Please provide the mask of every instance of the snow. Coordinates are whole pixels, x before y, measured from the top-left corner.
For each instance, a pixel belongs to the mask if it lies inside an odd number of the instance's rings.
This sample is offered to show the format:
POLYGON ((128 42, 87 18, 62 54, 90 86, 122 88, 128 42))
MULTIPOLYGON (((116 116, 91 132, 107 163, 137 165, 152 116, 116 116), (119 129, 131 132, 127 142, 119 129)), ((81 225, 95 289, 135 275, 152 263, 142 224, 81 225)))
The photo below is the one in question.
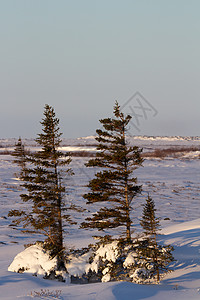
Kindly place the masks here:
MULTIPOLYGON (((95 257, 94 257, 92 262, 90 263, 89 264, 89 260, 92 254, 92 251, 77 257, 73 255, 69 256, 69 262, 66 266, 69 273, 69 275, 77 276, 81 276, 85 273, 87 274, 90 270, 96 272, 97 274, 99 265, 101 259, 104 261, 108 260, 109 261, 116 262, 118 255, 117 245, 117 241, 115 241, 111 243, 104 246, 102 245, 99 247, 95 253, 95 257)), ((106 282, 110 280, 110 275, 106 273, 110 270, 106 267, 103 271, 104 278, 103 276, 102 282, 106 282)))
POLYGON ((180 232, 186 230, 200 229, 200 218, 192 221, 190 221, 186 222, 175 225, 169 226, 163 229, 162 229, 161 233, 163 234, 167 234, 165 233, 169 234, 167 235, 180 232))
POLYGON ((116 262, 117 256, 118 258, 117 245, 117 241, 115 241, 110 244, 104 245, 106 246, 101 245, 97 252, 97 260, 99 257, 103 257, 106 260, 113 261, 111 262, 116 262))
POLYGON ((104 269, 104 273, 105 273, 103 277, 102 278, 102 282, 109 282, 111 278, 110 274, 105 272, 108 270, 104 269))
POLYGON ((66 152, 81 151, 95 151, 96 149, 96 147, 89 147, 73 146, 61 146, 63 147, 59 147, 58 150, 61 151, 66 152))
POLYGON ((200 151, 192 151, 194 152, 190 152, 184 155, 183 158, 188 158, 186 159, 191 158, 189 159, 196 158, 200 158, 200 151))
MULTIPOLYGON (((89 263, 89 258, 91 254, 92 253, 87 253, 83 255, 78 257, 71 257, 71 259, 70 261, 66 266, 69 273, 69 275, 78 276, 78 277, 82 275, 83 274, 88 272, 91 266, 89 263)), ((70 260, 70 257, 69 258, 70 260)))
MULTIPOLYGON (((170 265, 174 271, 166 275, 159 285, 142 285, 129 282, 107 282, 109 278, 108 270, 104 269, 104 282, 84 285, 80 285, 41 279, 45 272, 49 272, 55 262, 49 260, 43 252, 35 246, 24 250, 24 244, 29 244, 44 238, 39 235, 35 237, 28 234, 24 234, 20 230, 15 230, 10 226, 12 219, 7 217, 8 211, 27 204, 21 204, 19 196, 21 192, 20 182, 13 177, 18 170, 12 162, 13 158, 9 155, 0 155, 0 279, 0 299, 10 300, 17 299, 25 300, 33 298, 34 292, 40 293, 41 297, 34 297, 38 299, 55 299, 54 295, 56 290, 61 292, 57 299, 78 300, 123 300, 167 300, 171 299, 182 300, 195 300, 200 299, 200 180, 200 166, 199 153, 191 152, 182 159, 166 159, 162 160, 148 159, 144 162, 144 167, 136 171, 139 183, 143 184, 144 191, 141 196, 136 199, 134 205, 135 209, 132 213, 135 231, 133 235, 140 231, 139 220, 145 198, 148 192, 155 201, 158 216, 161 220, 161 230, 159 238, 162 243, 174 246, 174 256, 176 260, 170 265), (23 265, 27 267, 26 272, 22 273, 13 272, 23 265), (46 296, 41 294, 41 289, 46 292, 46 296), (40 276, 32 276, 31 272, 40 276)), ((79 158, 75 157, 71 165, 76 175, 66 182, 67 192, 66 201, 83 206, 86 210, 79 214, 73 212, 73 217, 79 223, 69 228, 65 240, 67 248, 76 248, 85 247, 94 241, 92 237, 100 234, 94 230, 79 230, 78 225, 83 221, 85 217, 97 210, 99 205, 92 207, 85 204, 82 195, 86 190, 87 181, 94 175, 94 170, 83 167, 88 158, 79 158)), ((158 137, 134 137, 129 140, 148 149, 153 150, 160 147, 179 146, 199 146, 200 137, 168 137, 164 138, 158 137)), ((96 257, 96 265, 88 263, 89 253, 69 262, 68 267, 69 273, 78 276, 92 267, 95 269, 99 261, 96 257)), ((87 146, 95 143, 94 136, 71 141, 65 140, 62 147, 73 146, 91 150, 93 146, 87 146)), ((99 249, 99 254, 114 261, 117 256, 114 245, 99 249)), ((2 148, 6 149, 15 143, 14 139, 0 140, 2 148)), ((134 259, 134 252, 126 258, 126 265, 130 264, 134 259)), ((26 143, 29 148, 35 148, 34 141, 26 139, 26 143)), ((117 235, 122 233, 116 230, 117 235)))
POLYGON ((55 266, 56 268, 56 259, 50 259, 49 255, 43 251, 40 247, 36 245, 32 245, 21 252, 16 256, 11 264, 8 268, 8 271, 14 272, 18 272, 21 268, 25 269, 25 272, 37 275, 49 275, 50 271, 54 269, 55 266))
POLYGON ((123 264, 124 267, 127 267, 133 264, 134 264, 135 260, 134 253, 132 253, 130 252, 126 258, 123 264))
MULTIPOLYGON (((103 246, 102 244, 97 251, 94 259, 90 267, 91 270, 96 272, 97 273, 100 260, 100 258, 104 261, 109 261, 116 262, 116 260, 118 256, 117 243, 118 245, 117 241, 115 241, 111 243, 103 246)), ((110 276, 111 275, 107 274, 109 270, 110 269, 106 268, 103 271, 103 275, 102 282, 106 282, 110 280, 110 276)))

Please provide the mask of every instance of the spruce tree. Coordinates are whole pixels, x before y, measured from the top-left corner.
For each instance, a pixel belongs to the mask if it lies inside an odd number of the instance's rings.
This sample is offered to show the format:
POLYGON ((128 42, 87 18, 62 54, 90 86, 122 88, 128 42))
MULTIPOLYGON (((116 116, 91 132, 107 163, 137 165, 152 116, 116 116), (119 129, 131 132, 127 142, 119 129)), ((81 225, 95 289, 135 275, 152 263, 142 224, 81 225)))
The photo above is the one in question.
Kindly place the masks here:
POLYGON ((125 115, 120 110, 120 105, 116 102, 114 108, 114 117, 99 120, 103 127, 103 129, 96 130, 97 135, 96 140, 98 143, 96 157, 90 160, 86 165, 88 167, 98 167, 102 169, 102 171, 97 172, 94 178, 90 181, 88 185, 90 192, 84 195, 84 197, 87 201, 88 204, 102 203, 102 207, 90 217, 86 218, 86 222, 81 223, 83 228, 97 228, 98 230, 102 230, 121 227, 125 229, 122 236, 129 242, 131 241, 131 229, 132 221, 130 215, 132 207, 131 205, 133 198, 141 192, 141 186, 137 184, 137 177, 134 176, 134 171, 142 165, 141 150, 136 146, 129 146, 126 138, 126 134, 128 129, 128 125, 131 119, 131 115, 125 115))
POLYGON ((154 239, 156 240, 156 238, 158 231, 160 227, 159 219, 157 218, 155 214, 156 212, 155 204, 152 198, 148 195, 146 202, 143 208, 143 214, 142 219, 140 223, 143 228, 143 232, 144 232, 146 236, 150 236, 154 239))
POLYGON ((157 282, 161 281, 160 280, 160 271, 164 272, 168 271, 168 264, 173 261, 172 250, 174 249, 169 245, 165 246, 158 244, 157 238, 160 227, 160 223, 158 218, 156 216, 156 211, 155 204, 152 198, 148 195, 146 202, 143 208, 143 213, 142 218, 140 223, 143 229, 143 232, 146 238, 140 242, 139 252, 139 256, 143 258, 146 262, 146 267, 150 272, 151 275, 156 275, 157 282))
POLYGON ((24 143, 23 145, 22 140, 20 136, 18 140, 19 141, 15 144, 14 153, 13 151, 12 155, 14 158, 13 162, 19 166, 20 168, 20 173, 15 175, 19 178, 21 177, 25 169, 26 165, 26 157, 24 143))
MULTIPOLYGON (((16 217, 13 222, 14 225, 22 224, 26 232, 37 233, 45 234, 44 248, 51 251, 51 255, 58 257, 58 269, 64 266, 63 249, 64 249, 63 242, 63 220, 64 220, 71 224, 72 222, 70 215, 66 212, 67 208, 64 201, 65 188, 62 181, 63 171, 63 166, 68 165, 71 161, 69 154, 65 154, 58 150, 61 143, 61 134, 59 131, 59 120, 55 115, 54 109, 47 104, 44 109, 44 117, 41 122, 42 128, 42 133, 38 134, 36 141, 41 150, 25 155, 20 140, 17 147, 16 146, 14 155, 17 157, 16 163, 21 166, 21 170, 22 170, 20 178, 23 186, 27 192, 20 195, 23 201, 30 203, 30 210, 11 210, 8 215, 16 217)), ((65 172, 72 176, 72 171, 69 167, 65 172)))

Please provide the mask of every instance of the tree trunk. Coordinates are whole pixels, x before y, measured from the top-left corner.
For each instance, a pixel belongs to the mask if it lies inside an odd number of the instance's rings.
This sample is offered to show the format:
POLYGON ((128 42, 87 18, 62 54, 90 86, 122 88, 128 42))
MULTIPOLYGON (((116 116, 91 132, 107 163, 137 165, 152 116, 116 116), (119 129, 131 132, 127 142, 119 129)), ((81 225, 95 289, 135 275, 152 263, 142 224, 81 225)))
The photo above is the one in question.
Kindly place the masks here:
POLYGON ((126 238, 129 243, 131 241, 131 237, 130 222, 130 213, 129 209, 128 196, 127 188, 127 184, 126 183, 125 189, 125 193, 126 209, 126 215, 127 219, 126 226, 126 238))
MULTIPOLYGON (((57 207, 57 220, 58 224, 57 235, 58 233, 57 240, 57 266, 58 270, 66 270, 64 262, 63 248, 64 250, 63 243, 63 227, 62 220, 61 205, 62 205, 61 201, 62 195, 61 197, 61 192, 59 192, 60 184, 58 169, 56 157, 54 160, 54 170, 56 177, 56 181, 57 197, 56 201, 57 207)), ((55 153, 55 146, 53 141, 54 149, 54 155, 55 153)))
POLYGON ((157 273, 157 283, 159 283, 160 279, 159 269, 158 266, 156 271, 157 273))
MULTIPOLYGON (((126 177, 125 178, 125 194, 126 210, 126 215, 127 219, 126 226, 126 236, 127 242, 130 242, 131 240, 131 235, 130 224, 131 226, 130 217, 130 205, 128 199, 128 186, 127 169, 127 160, 125 156, 124 166, 125 168, 126 177)), ((125 138, 125 128, 123 128, 123 143, 124 147, 126 145, 125 138)))

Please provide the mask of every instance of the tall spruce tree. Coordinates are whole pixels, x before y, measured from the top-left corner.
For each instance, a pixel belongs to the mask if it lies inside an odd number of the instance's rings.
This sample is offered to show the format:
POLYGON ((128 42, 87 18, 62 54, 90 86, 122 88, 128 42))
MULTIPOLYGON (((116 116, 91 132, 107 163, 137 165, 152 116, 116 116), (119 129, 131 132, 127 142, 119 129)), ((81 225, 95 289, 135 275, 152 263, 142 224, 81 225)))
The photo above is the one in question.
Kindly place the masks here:
MULTIPOLYGON (((13 222, 14 225, 22 224, 26 232, 45 234, 46 237, 44 245, 46 249, 51 250, 51 255, 58 257, 58 269, 64 266, 63 259, 63 220, 72 223, 70 215, 66 212, 67 208, 64 202, 64 198, 65 188, 62 182, 63 170, 63 166, 68 165, 71 161, 69 154, 65 154, 58 150, 61 142, 60 138, 62 134, 59 131, 59 120, 55 115, 54 109, 47 104, 44 109, 44 117, 41 122, 42 128, 42 133, 38 134, 38 138, 36 139, 37 145, 41 147, 41 150, 26 155, 20 139, 18 146, 16 146, 14 154, 16 158, 16 163, 21 166, 22 171, 20 177, 23 186, 27 192, 20 195, 22 200, 25 202, 30 202, 30 210, 11 210, 8 215, 16 217, 13 222)), ((72 171, 69 167, 65 172, 72 176, 72 171)))
POLYGON ((140 223, 143 229, 144 234, 146 238, 140 242, 139 252, 139 256, 143 258, 146 262, 146 266, 148 270, 150 270, 152 275, 156 274, 156 279, 158 283, 160 280, 160 271, 164 271, 164 272, 168 271, 168 264, 173 261, 172 250, 174 249, 170 245, 164 246, 158 244, 157 240, 157 236, 160 228, 160 224, 159 220, 156 216, 156 211, 155 204, 152 198, 148 195, 146 202, 143 208, 143 213, 142 218, 140 223), (152 268, 150 269, 149 264, 152 268))
POLYGON ((86 222, 82 222, 82 228, 96 228, 99 230, 104 230, 110 228, 116 228, 120 227, 125 228, 125 232, 123 232, 123 236, 129 243, 131 240, 131 227, 132 221, 130 216, 131 208, 131 204, 134 197, 141 192, 141 186, 137 184, 137 177, 133 176, 134 171, 140 166, 142 165, 141 150, 136 146, 129 146, 126 139, 126 133, 128 129, 128 125, 131 119, 130 115, 124 115, 120 110, 119 102, 116 102, 114 108, 114 118, 109 118, 101 119, 100 122, 104 128, 96 130, 97 135, 96 140, 98 143, 96 157, 90 160, 86 165, 88 167, 98 167, 102 169, 102 171, 97 172, 94 179, 91 180, 88 186, 91 191, 83 196, 87 201, 88 204, 92 204, 102 202, 103 207, 91 217, 86 218, 86 222))

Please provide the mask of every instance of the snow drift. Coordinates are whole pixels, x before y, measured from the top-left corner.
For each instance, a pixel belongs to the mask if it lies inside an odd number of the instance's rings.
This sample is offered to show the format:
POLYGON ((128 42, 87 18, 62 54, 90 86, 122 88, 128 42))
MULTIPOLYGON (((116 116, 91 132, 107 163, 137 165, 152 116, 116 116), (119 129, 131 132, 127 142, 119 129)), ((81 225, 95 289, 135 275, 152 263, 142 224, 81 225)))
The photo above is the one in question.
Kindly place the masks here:
POLYGON ((40 246, 36 245, 32 245, 23 251, 16 255, 16 256, 11 264, 8 268, 8 271, 21 273, 22 272, 31 273, 35 275, 42 275, 44 276, 49 274, 51 270, 53 270, 56 266, 57 260, 55 259, 56 258, 52 259, 50 257, 40 246))

